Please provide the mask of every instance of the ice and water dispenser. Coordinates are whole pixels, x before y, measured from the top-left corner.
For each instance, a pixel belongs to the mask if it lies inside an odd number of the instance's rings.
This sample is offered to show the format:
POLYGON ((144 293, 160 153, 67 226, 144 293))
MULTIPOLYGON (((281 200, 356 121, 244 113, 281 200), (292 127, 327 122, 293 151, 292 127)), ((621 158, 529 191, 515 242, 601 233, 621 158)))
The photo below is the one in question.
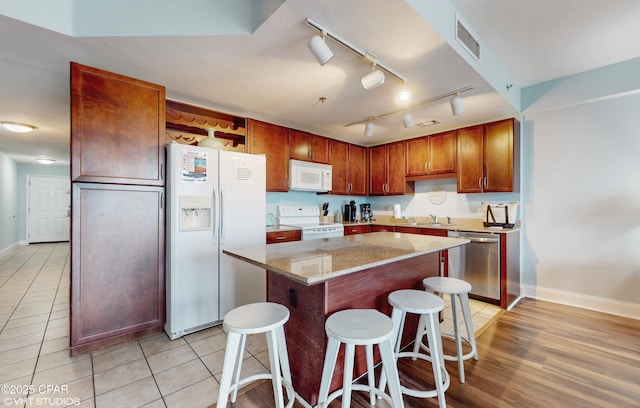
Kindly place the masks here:
POLYGON ((189 231, 206 230, 211 229, 211 209, 212 205, 211 196, 188 196, 184 195, 179 197, 180 215, 180 224, 179 229, 182 231, 189 231))

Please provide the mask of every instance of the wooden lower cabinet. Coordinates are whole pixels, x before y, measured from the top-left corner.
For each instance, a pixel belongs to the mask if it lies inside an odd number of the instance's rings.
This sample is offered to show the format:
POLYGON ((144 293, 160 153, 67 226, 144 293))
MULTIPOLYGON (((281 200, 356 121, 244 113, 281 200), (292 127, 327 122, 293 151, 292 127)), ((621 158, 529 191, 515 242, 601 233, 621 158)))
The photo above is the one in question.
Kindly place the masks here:
POLYGON ((301 241, 301 236, 302 230, 287 230, 285 231, 273 231, 267 232, 266 237, 266 243, 271 244, 287 242, 296 241, 301 241))
POLYGON ((72 355, 102 347, 153 332, 162 330, 165 319, 165 286, 164 282, 165 260, 165 230, 164 191, 163 187, 74 183, 72 190, 71 289, 71 336, 70 343, 72 355))
POLYGON ((371 226, 367 224, 364 224, 360 225, 345 225, 344 228, 344 234, 345 236, 349 235, 353 235, 371 232, 371 226))
POLYGON ((391 226, 381 225, 371 225, 371 232, 381 232, 379 231, 386 232, 395 232, 395 227, 391 226))

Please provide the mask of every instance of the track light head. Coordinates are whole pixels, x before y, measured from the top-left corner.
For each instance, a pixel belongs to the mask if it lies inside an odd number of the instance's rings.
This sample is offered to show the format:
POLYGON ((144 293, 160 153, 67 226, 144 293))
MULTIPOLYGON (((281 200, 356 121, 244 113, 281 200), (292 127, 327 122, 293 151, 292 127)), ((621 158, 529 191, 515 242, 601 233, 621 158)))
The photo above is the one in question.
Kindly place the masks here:
POLYGON ((324 66, 327 62, 333 58, 334 54, 327 45, 325 41, 325 37, 323 32, 323 36, 315 35, 311 37, 308 43, 308 47, 311 52, 321 66, 324 66))
POLYGON ((371 137, 373 134, 374 126, 373 122, 369 121, 368 121, 365 126, 365 131, 364 133, 366 137, 371 137))
POLYGON ((450 101, 451 111, 452 109, 452 114, 456 116, 460 115, 465 112, 464 111, 464 107, 463 102, 461 98, 457 92, 452 98, 450 101))
POLYGON ((402 115, 402 121, 405 128, 410 128, 414 125, 414 121, 412 116, 410 112, 407 112, 402 115))
POLYGON ((374 65, 374 70, 371 72, 365 75, 361 78, 361 83, 364 89, 367 91, 371 90, 383 84, 385 80, 385 74, 381 70, 375 69, 374 65))

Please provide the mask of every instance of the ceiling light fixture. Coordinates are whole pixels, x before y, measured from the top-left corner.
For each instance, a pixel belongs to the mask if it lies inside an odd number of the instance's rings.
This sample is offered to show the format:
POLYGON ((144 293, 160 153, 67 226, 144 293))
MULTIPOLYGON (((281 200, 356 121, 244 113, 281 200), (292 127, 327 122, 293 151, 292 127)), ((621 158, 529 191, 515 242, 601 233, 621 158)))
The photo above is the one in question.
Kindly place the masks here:
MULTIPOLYGON (((370 58, 371 54, 364 51, 353 45, 347 41, 326 29, 311 18, 306 18, 306 24, 319 31, 323 37, 327 37, 332 39, 346 48, 368 61, 372 61, 370 58)), ((375 62, 377 68, 405 83, 408 82, 404 77, 378 61, 375 62)), ((316 42, 319 40, 313 40, 313 36, 312 41, 316 42)), ((309 46, 311 49, 311 39, 309 46)), ((325 63, 318 61, 323 65, 325 63)), ((325 48, 326 44, 324 44, 325 48)))
POLYGON ((397 96, 398 102, 401 104, 405 104, 409 102, 411 98, 411 93, 409 89, 407 88, 402 88, 399 92, 397 96))
POLYGON ((463 102, 461 98, 457 92, 451 99, 450 101, 451 111, 452 109, 452 114, 456 116, 460 115, 465 112, 464 111, 464 107, 463 102))
MULTIPOLYGON (((406 107, 374 116, 377 119, 390 115, 409 110, 428 103, 450 97, 458 95, 462 93, 470 90, 474 88, 474 86, 468 86, 449 92, 433 97, 423 100, 410 106, 406 107)), ((368 118, 349 123, 343 126, 346 127, 367 122, 372 117, 368 117, 368 118)), ((462 102, 460 98, 459 106, 462 106, 462 102)), ((463 106, 461 111, 464 111, 463 106)))
POLYGON ((437 120, 433 119, 433 120, 424 121, 424 122, 417 123, 417 126, 421 127, 425 127, 435 125, 441 123, 437 120))
POLYGON ((410 112, 407 111, 407 112, 402 115, 402 121, 405 128, 410 128, 414 125, 414 121, 412 116, 410 112))
POLYGON ((36 160, 38 162, 46 165, 54 163, 56 161, 53 159, 48 158, 44 155, 40 155, 36 160))
POLYGON ((369 119, 366 124, 365 127, 364 135, 367 137, 371 137, 373 134, 374 126, 374 122, 373 124, 372 119, 369 119))
POLYGON ((365 75, 361 78, 361 83, 364 89, 368 91, 373 89, 383 84, 385 80, 385 74, 380 70, 376 69, 374 63, 372 72, 365 75))
POLYGON ((21 123, 12 122, 8 122, 2 121, 0 124, 6 129, 13 132, 20 133, 27 133, 32 131, 36 129, 36 127, 32 125, 21 123))
POLYGON ((311 37, 308 43, 308 47, 311 52, 321 66, 324 66, 328 61, 332 59, 334 55, 330 48, 327 45, 325 40, 326 36, 326 31, 321 31, 322 36, 316 35, 311 37))

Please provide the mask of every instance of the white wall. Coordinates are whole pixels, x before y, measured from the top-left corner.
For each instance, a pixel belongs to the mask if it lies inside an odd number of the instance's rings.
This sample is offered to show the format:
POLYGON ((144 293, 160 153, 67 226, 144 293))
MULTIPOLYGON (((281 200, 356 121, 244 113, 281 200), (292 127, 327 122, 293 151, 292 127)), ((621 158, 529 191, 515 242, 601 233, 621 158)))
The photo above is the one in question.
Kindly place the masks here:
MULTIPOLYGON (((604 92, 585 100, 576 100, 566 92, 564 102, 540 107, 526 115, 523 132, 523 222, 524 226, 522 268, 525 295, 638 318, 640 312, 640 195, 640 93, 627 92, 609 95, 604 92)), ((558 103, 563 95, 549 95, 562 87, 551 87, 547 95, 558 103)))
POLYGON ((18 225, 17 194, 17 166, 15 162, 5 154, 0 151, 0 253, 18 242, 18 225))

